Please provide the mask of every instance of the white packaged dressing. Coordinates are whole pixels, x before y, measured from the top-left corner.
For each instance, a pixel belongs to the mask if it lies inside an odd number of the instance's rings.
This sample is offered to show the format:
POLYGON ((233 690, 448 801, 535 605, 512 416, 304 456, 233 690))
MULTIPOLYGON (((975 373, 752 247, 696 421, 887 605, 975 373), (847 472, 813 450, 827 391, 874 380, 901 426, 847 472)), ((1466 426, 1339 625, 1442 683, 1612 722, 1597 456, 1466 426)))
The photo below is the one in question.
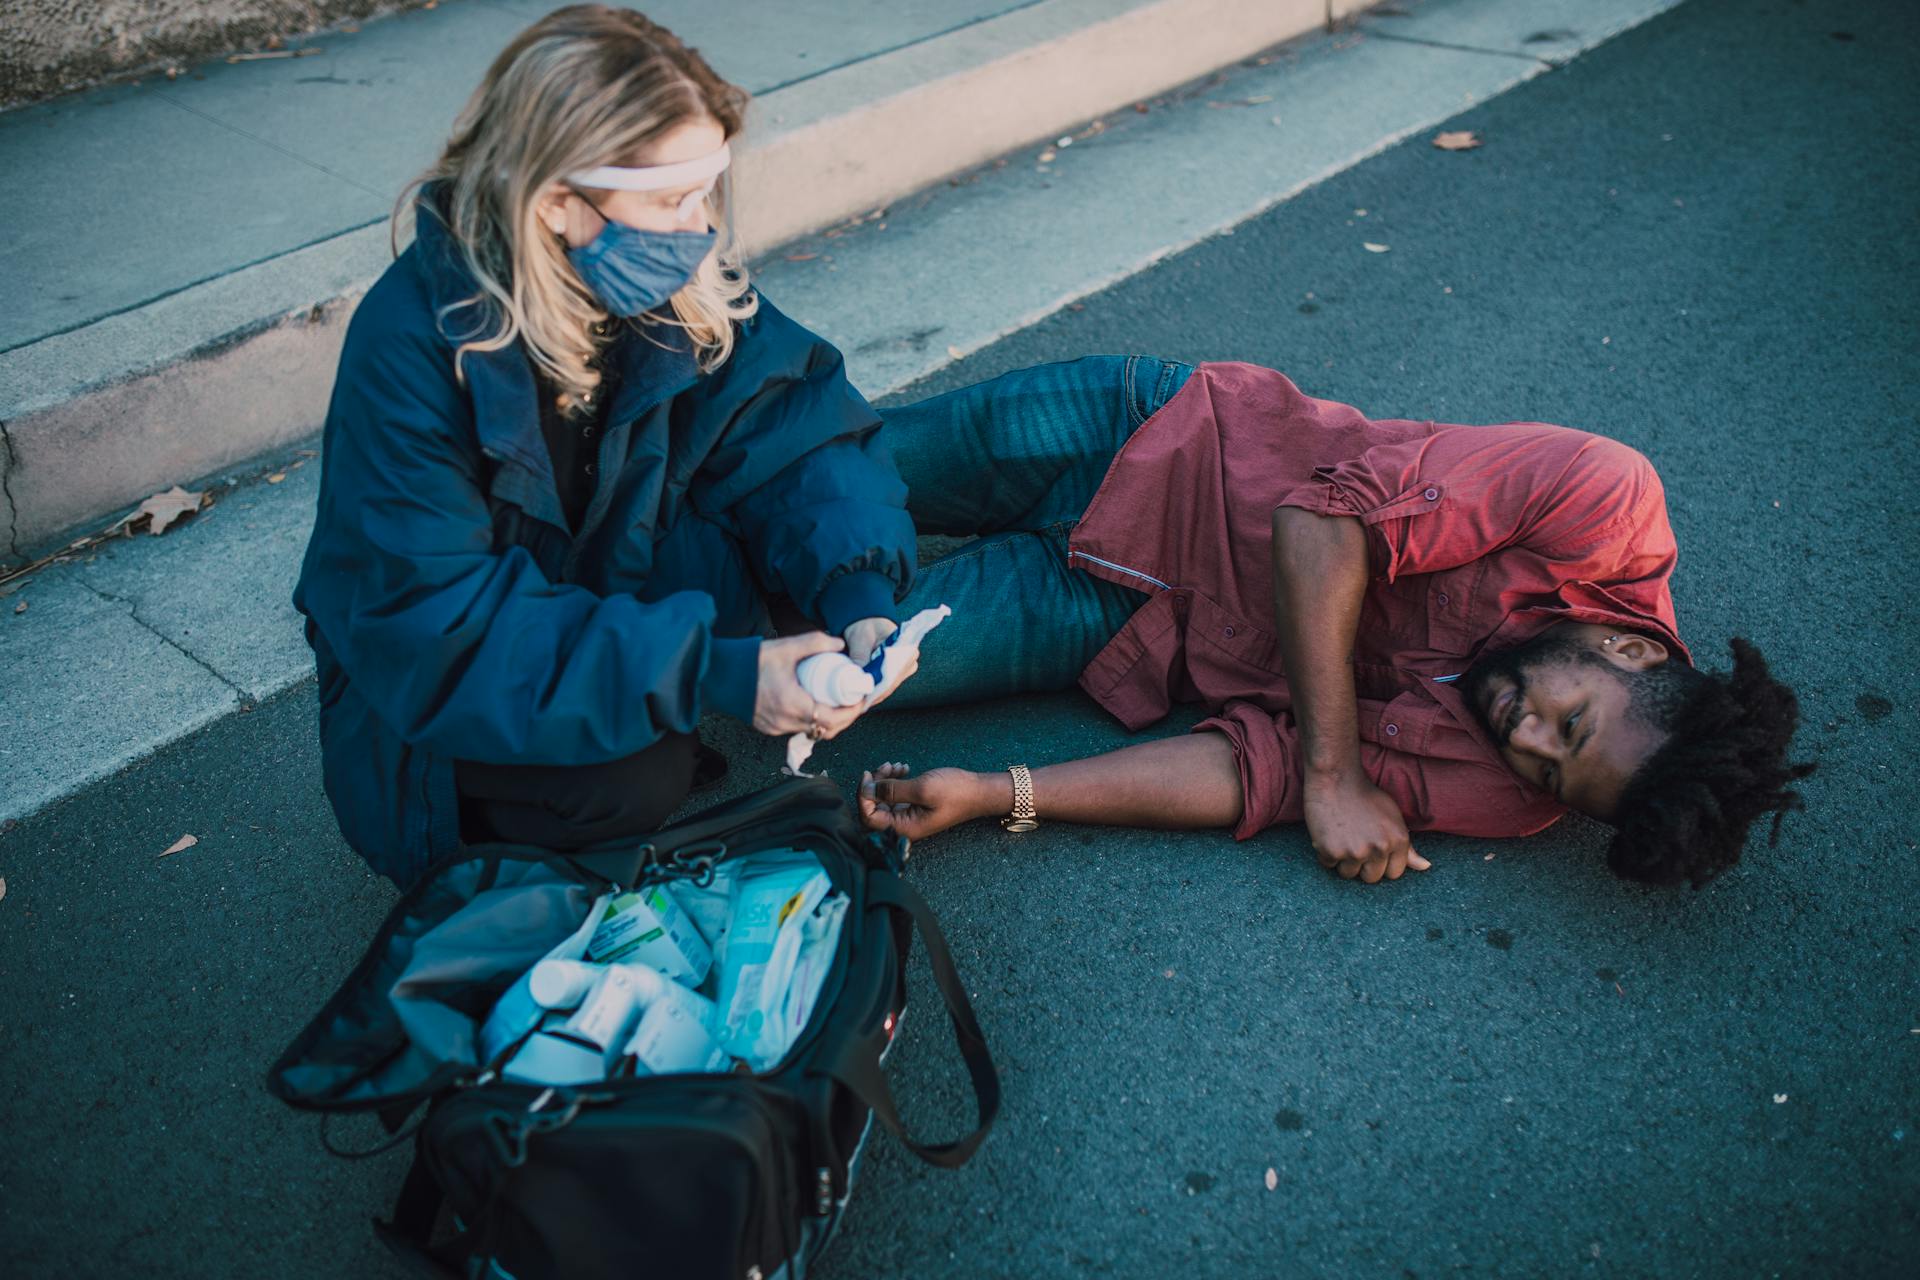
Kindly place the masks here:
POLYGON ((850 903, 845 895, 835 893, 826 898, 804 922, 801 929, 801 942, 781 1010, 781 1024, 784 1040, 781 1055, 806 1026, 837 953, 838 938, 850 903))
MULTIPOLYGON (((809 858, 810 868, 791 867, 758 874, 750 867, 736 879, 734 911, 717 1000, 721 1043, 730 1055, 744 1059, 756 1071, 770 1069, 785 1055, 804 1024, 791 1023, 793 987, 815 912, 832 891, 828 876, 809 858)), ((813 989, 801 1001, 809 1009, 831 957, 823 964, 809 964, 808 973, 813 989)))
MULTIPOLYGON (((900 625, 863 668, 841 654, 819 654, 804 660, 796 668, 796 676, 812 697, 825 705, 848 706, 889 693, 902 681, 916 660, 925 637, 953 611, 944 604, 920 611, 900 625), (847 675, 848 671, 860 672, 872 680, 868 685, 847 675)), ((813 752, 815 741, 803 732, 790 736, 787 747, 785 773, 803 777, 801 767, 813 752)))

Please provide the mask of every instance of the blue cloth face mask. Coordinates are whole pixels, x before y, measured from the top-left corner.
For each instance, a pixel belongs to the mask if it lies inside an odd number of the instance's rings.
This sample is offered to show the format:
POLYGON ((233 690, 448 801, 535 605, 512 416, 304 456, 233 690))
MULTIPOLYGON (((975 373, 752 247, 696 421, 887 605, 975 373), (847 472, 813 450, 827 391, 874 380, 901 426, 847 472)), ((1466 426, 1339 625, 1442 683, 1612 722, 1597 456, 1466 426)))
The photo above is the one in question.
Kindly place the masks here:
POLYGON ((587 286, 612 315, 633 318, 663 303, 692 280, 717 241, 717 232, 660 232, 640 229, 607 218, 602 229, 588 245, 568 249, 568 258, 587 286))

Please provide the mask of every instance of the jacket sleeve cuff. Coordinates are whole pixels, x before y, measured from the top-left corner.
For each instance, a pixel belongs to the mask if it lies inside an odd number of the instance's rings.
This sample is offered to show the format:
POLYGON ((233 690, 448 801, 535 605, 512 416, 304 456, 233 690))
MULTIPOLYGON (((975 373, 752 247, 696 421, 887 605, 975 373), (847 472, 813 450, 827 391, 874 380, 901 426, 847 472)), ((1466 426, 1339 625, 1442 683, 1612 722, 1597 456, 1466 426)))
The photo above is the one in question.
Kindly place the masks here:
POLYGON ((762 643, 759 637, 742 638, 716 638, 712 640, 708 666, 701 686, 703 709, 721 713, 750 724, 753 718, 757 692, 759 651, 762 643))
POLYGON ((869 570, 860 570, 843 574, 831 580, 821 592, 816 603, 817 612, 828 635, 841 636, 849 626, 868 617, 894 617, 894 585, 884 574, 869 570))

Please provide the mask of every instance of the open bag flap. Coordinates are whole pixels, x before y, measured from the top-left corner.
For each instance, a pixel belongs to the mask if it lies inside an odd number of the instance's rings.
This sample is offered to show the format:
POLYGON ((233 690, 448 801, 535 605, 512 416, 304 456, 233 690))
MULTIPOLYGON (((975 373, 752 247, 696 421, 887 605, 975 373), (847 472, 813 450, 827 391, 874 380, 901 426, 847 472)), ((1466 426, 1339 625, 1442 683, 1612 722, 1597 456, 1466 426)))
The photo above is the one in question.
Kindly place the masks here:
POLYGON ((329 1110, 358 1110, 432 1092, 459 1077, 478 1073, 476 1032, 493 1001, 527 968, 584 925, 600 895, 600 886, 567 875, 545 861, 488 856, 444 865, 411 891, 389 917, 362 963, 270 1071, 268 1089, 287 1103, 329 1110))

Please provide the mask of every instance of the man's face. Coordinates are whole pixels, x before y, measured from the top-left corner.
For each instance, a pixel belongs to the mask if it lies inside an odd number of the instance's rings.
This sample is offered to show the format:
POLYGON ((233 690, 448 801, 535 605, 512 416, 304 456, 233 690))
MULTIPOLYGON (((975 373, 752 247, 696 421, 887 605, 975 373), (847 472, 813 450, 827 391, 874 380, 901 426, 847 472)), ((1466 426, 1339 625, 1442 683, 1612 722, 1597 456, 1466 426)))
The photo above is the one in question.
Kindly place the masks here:
POLYGON ((1558 628, 1514 650, 1487 656, 1475 664, 1462 681, 1463 690, 1509 767, 1571 808, 1601 820, 1611 820, 1627 781, 1640 764, 1662 744, 1666 734, 1633 714, 1631 676, 1667 661, 1666 648, 1644 637, 1581 625, 1558 628))

